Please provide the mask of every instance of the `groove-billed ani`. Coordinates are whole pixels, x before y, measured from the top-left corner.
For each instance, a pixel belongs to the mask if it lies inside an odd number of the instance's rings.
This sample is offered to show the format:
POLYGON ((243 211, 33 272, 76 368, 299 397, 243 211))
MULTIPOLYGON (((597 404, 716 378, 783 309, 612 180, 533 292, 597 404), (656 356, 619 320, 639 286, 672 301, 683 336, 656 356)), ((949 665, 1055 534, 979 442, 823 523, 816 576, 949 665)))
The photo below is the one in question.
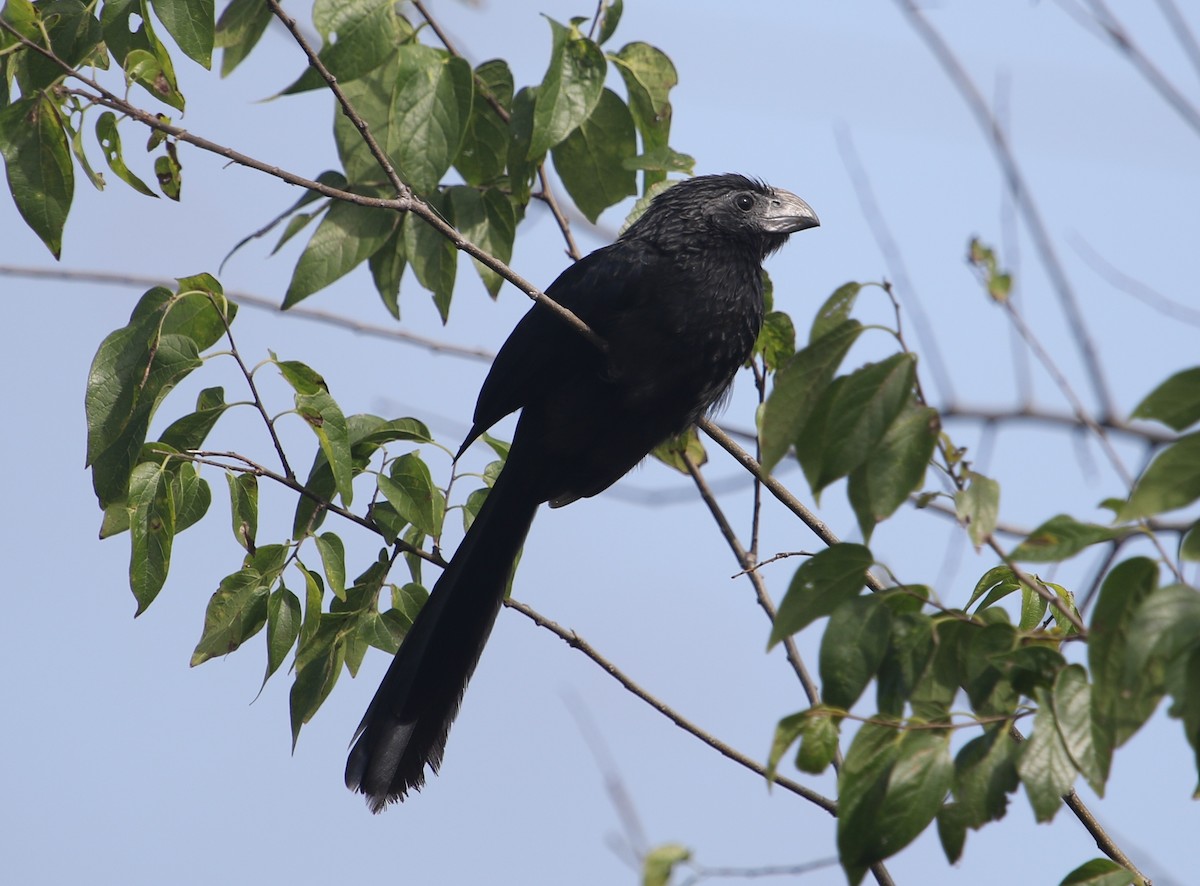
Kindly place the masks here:
POLYGON ((547 295, 576 314, 608 344, 602 352, 545 307, 536 304, 518 324, 498 354, 480 392, 473 425, 458 455, 492 424, 521 409, 508 460, 470 528, 404 640, 358 728, 346 768, 346 786, 365 795, 375 813, 424 783, 426 766, 437 772, 452 720, 496 618, 514 562, 540 503, 558 506, 602 492, 643 459, 653 447, 690 426, 721 398, 752 350, 764 317, 761 262, 793 233, 820 224, 812 209, 796 195, 736 174, 695 177, 663 191, 619 240, 572 265, 547 289, 547 295))

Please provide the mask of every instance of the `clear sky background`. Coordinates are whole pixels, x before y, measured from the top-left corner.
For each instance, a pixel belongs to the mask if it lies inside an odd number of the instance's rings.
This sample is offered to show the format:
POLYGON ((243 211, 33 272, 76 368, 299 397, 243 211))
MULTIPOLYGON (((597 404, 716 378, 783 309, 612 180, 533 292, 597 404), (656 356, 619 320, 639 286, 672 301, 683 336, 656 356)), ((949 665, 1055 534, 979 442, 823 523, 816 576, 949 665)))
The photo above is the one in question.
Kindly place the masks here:
MULTIPOLYGON (((618 778, 650 844, 680 841, 707 867, 803 864, 834 855, 832 818, 714 754, 627 693, 584 657, 515 613, 503 612, 452 734, 443 773, 406 804, 375 818, 341 784, 347 743, 388 661, 372 651, 356 681, 345 677, 290 754, 285 673, 256 697, 265 661, 261 641, 194 670, 187 665, 209 595, 240 556, 227 526, 224 481, 212 470, 213 513, 176 540, 171 576, 159 599, 137 622, 127 583, 128 537, 96 541, 100 519, 84 464, 84 378, 100 339, 124 322, 141 290, 1 277, 7 507, 0 518, 7 592, 1 626, 0 851, 9 883, 632 883, 629 834, 605 786, 618 778)), ((908 272, 905 306, 922 305, 953 391, 931 379, 930 343, 908 332, 939 405, 1006 408, 1021 401, 1026 366, 1034 404, 1063 411, 1068 407, 1042 370, 1014 354, 1012 334, 963 261, 972 234, 996 245, 1016 273, 1019 307, 1092 408, 1096 407, 1060 309, 974 120, 893 2, 629 2, 611 49, 641 39, 667 51, 679 70, 672 145, 697 157, 698 172, 743 171, 799 193, 819 212, 823 227, 797 235, 770 263, 778 306, 791 312, 803 336, 816 306, 840 283, 897 276, 871 235, 842 146, 850 139, 908 272)), ((926 11, 987 97, 1000 100, 1014 147, 1079 297, 1119 410, 1127 411, 1167 374, 1197 363, 1197 328, 1149 309, 1102 278, 1075 243, 1194 310, 1200 171, 1198 136, 1107 43, 1059 5, 948 0, 926 11)), ((807 705, 779 650, 764 654, 768 626, 687 478, 648 464, 600 498, 539 516, 525 552, 514 594, 586 638, 652 692, 742 751, 764 759, 776 720, 807 705)), ((182 145, 183 204, 143 199, 116 181, 101 195, 79 180, 61 267, 172 277, 216 269, 232 245, 298 197, 296 189, 182 145)), ((322 371, 345 411, 420 416, 450 446, 462 435, 486 366, 299 320, 244 308, 234 328, 241 351, 255 362, 270 348, 322 371)), ((188 130, 311 177, 335 163, 328 95, 261 102, 299 74, 303 58, 281 30, 271 29, 252 58, 225 82, 181 60, 188 130)), ((1159 713, 1117 757, 1106 799, 1079 791, 1156 884, 1194 882, 1200 863, 1194 765, 1179 724, 1159 713)), ((1061 511, 1103 520, 1094 503, 1123 489, 1095 445, 1082 437, 1027 426, 987 436, 972 422, 952 422, 948 430, 1003 487, 1001 519, 1028 528, 1061 511)), ((898 883, 1052 883, 1098 851, 1068 811, 1039 827, 1023 794, 1014 796, 1006 820, 968 836, 963 862, 948 867, 932 828, 888 865, 898 883)), ((508 58, 520 86, 541 80, 551 41, 540 11, 562 21, 594 11, 584 0, 491 3, 431 5, 470 59, 508 58)), ((908 582, 934 582, 946 600, 961 604, 993 558, 973 554, 951 522, 923 511, 880 527, 871 549, 908 582)), ((493 304, 463 261, 449 327, 441 327, 427 295, 408 277, 402 293, 403 328, 495 350, 528 304, 511 286, 493 304)), ((1198 104, 1200 78, 1152 3, 1113 3, 1153 61, 1198 104)), ((220 274, 225 287, 281 301, 300 243, 269 259, 266 242, 242 250, 220 274)), ((528 279, 547 285, 567 262, 551 218, 533 205, 511 264, 528 279)), ((305 303, 367 322, 390 324, 363 270, 305 303)), ((54 263, 6 199, 0 203, 0 266, 52 267, 54 263)), ((746 475, 716 451, 706 471, 740 532, 750 525, 746 475)), ((762 553, 814 548, 815 540, 777 507, 765 509, 762 553)), ((268 443, 248 411, 224 417, 213 442, 269 458, 268 443)), ((223 382, 232 400, 242 388, 224 364, 196 374, 167 401, 164 416, 181 415, 201 387, 223 382)), ((287 536, 292 499, 265 486, 260 542, 287 536)), ((378 542, 331 517, 356 575, 374 556, 378 542)), ((843 538, 857 537, 841 484, 824 493, 821 514, 843 538)), ((585 250, 607 242, 628 207, 606 212, 600 232, 574 227, 585 250)), ((752 425, 751 389, 744 378, 724 420, 737 427, 752 425)), ((1078 588, 1095 565, 1086 555, 1046 576, 1078 588)), ((889 321, 890 308, 877 290, 864 292, 862 318, 889 321)), ((126 127, 126 155, 140 175, 152 174, 136 148, 146 136, 126 127)), ((260 378, 275 412, 289 407, 289 393, 265 371, 260 378)), ((777 599, 796 566, 792 559, 765 571, 777 599)), ((313 444, 298 421, 283 425, 288 441, 308 454, 313 444)), ((881 335, 852 352, 850 366, 888 347, 881 335)), ((845 882, 835 866, 803 876, 804 884, 845 882)), ((784 465, 781 475, 807 500, 800 472, 784 465)), ((449 460, 429 453, 436 478, 448 477, 449 460)), ((1121 455, 1136 470, 1141 450, 1122 444, 1121 455)), ((814 668, 817 632, 800 640, 814 668)), ((829 778, 802 780, 831 794, 829 778)))

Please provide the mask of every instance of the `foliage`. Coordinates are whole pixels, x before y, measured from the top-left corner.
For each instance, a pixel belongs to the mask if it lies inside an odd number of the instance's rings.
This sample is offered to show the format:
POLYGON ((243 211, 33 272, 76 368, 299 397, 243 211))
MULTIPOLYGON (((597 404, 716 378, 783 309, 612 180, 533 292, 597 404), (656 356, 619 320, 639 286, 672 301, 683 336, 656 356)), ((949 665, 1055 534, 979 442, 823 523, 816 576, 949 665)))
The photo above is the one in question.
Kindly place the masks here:
MULTIPOLYGON (((1150 392, 1131 414, 1175 431, 1128 490, 1107 502, 1115 518, 1106 526, 1058 513, 1006 551, 996 540, 1000 484, 971 467, 921 392, 919 363, 898 328, 885 329, 892 352, 875 362, 845 366, 851 347, 872 329, 853 317, 861 297, 884 294, 887 288, 853 282, 838 288, 816 313, 805 344, 797 349, 794 318, 771 310, 755 356, 765 398, 757 420, 764 469, 795 457, 815 498, 841 479, 865 543, 832 543, 796 568, 770 633, 773 646, 824 618, 819 664, 823 699, 779 721, 767 766, 773 775, 796 743, 795 768, 817 774, 834 765, 844 724, 856 722, 838 776, 838 852, 851 883, 935 824, 949 862, 964 852, 966 833, 1005 817, 1009 796, 1023 785, 1038 821, 1054 818, 1079 776, 1102 795, 1116 751, 1135 734, 1165 698, 1200 761, 1200 592, 1183 582, 1180 562, 1200 559, 1200 528, 1183 532, 1175 556, 1112 558, 1087 622, 1076 607, 1075 590, 1045 581, 1020 564, 1059 563, 1095 547, 1154 532, 1149 520, 1200 501, 1200 367, 1181 371, 1150 392), (919 586, 874 580, 870 535, 908 501, 927 506, 944 497, 974 544, 997 558, 964 603, 919 586), (930 466, 950 490, 930 488, 930 466), (1085 665, 1069 648, 1086 646, 1085 665)), ((238 308, 205 273, 145 292, 125 324, 101 342, 86 385, 87 453, 105 537, 129 532, 129 584, 141 614, 168 580, 174 537, 209 515, 213 489, 203 473, 226 475, 233 535, 245 555, 215 586, 191 661, 200 664, 263 635, 267 680, 292 656, 291 723, 293 741, 332 691, 344 667, 353 676, 370 646, 394 653, 426 595, 422 569, 442 562, 436 548, 449 509, 461 505, 469 522, 500 463, 456 505, 421 453, 436 442, 419 418, 345 414, 318 370, 273 354, 253 371, 241 362, 232 332, 238 308), (256 408, 265 420, 283 467, 268 469, 262 457, 204 450, 209 431, 233 407, 256 408), (149 430, 175 385, 216 358, 236 360, 248 385, 245 401, 227 402, 222 388, 204 389, 191 412, 170 399, 173 419, 154 440, 149 430), (260 539, 257 506, 263 479, 295 496, 291 538, 260 539), (273 426, 283 414, 298 416, 314 434, 312 466, 303 481, 293 472, 273 426), (348 565, 342 537, 322 527, 332 512, 385 544, 367 564, 348 565), (261 370, 277 372, 292 390, 292 404, 273 418, 252 382, 261 370)), ((641 41, 607 49, 620 20, 621 2, 605 3, 600 20, 549 21, 549 60, 541 82, 518 87, 505 60, 470 64, 438 46, 390 0, 317 1, 311 22, 323 40, 318 57, 358 117, 334 109, 334 130, 341 168, 313 176, 310 191, 276 218, 281 243, 312 227, 283 302, 289 308, 365 263, 387 311, 399 318, 401 282, 407 267, 446 319, 455 293, 458 248, 438 219, 481 249, 474 266, 494 297, 520 227, 549 161, 578 209, 592 220, 641 189, 643 197, 693 161, 669 145, 675 68, 662 52, 641 41), (362 131, 369 130, 383 155, 375 156, 362 131)), ((22 216, 57 259, 78 171, 100 189, 106 181, 90 164, 82 132, 88 115, 108 170, 134 190, 153 198, 154 190, 127 167, 120 129, 148 125, 158 189, 173 200, 182 197, 179 144, 188 140, 162 112, 137 112, 92 77, 110 68, 176 113, 186 105, 161 28, 189 60, 208 69, 218 47, 226 75, 250 54, 273 13, 258 0, 232 0, 217 17, 211 0, 7 1, 0 20, 0 140, 10 191, 22 216)), ((1013 283, 991 248, 972 239, 968 255, 991 299, 1005 303, 1013 283)), ((1099 858, 1069 873, 1063 883, 1132 882, 1130 870, 1099 858)), ((695 434, 663 446, 657 456, 685 472, 705 460, 695 434)), ((671 845, 646 859, 646 882, 665 882, 688 850, 671 845)), ((317 67, 307 67, 280 98, 327 85, 317 67)))

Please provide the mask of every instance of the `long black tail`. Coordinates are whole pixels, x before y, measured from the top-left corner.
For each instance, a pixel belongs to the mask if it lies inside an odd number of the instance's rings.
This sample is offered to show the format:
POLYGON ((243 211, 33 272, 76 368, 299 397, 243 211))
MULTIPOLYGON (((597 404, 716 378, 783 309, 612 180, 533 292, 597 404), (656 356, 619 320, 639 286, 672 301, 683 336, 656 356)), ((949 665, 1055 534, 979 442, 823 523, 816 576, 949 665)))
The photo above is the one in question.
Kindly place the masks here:
POLYGON ((346 786, 365 795, 372 812, 379 812, 391 801, 403 800, 407 793, 424 785, 426 764, 436 773, 442 759, 449 729, 497 616, 514 562, 540 503, 522 476, 521 466, 510 458, 444 573, 440 577, 396 655, 356 731, 345 774, 346 786))

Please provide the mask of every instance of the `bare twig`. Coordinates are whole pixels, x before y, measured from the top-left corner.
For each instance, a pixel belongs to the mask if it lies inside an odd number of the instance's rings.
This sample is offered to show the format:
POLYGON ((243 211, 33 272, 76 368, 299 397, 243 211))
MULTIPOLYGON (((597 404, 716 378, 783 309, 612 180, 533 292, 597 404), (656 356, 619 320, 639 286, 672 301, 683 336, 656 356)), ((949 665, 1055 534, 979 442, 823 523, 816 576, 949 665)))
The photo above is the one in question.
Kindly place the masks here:
POLYGON ((355 110, 335 78, 321 60, 299 29, 295 20, 285 13, 277 0, 266 0, 268 6, 279 21, 285 26, 307 58, 310 65, 322 78, 338 102, 344 115, 348 118, 358 131, 363 141, 392 186, 397 197, 411 196, 412 191, 400 178, 389 158, 376 141, 367 123, 355 110))
POLYGON ((1170 26, 1176 38, 1198 74, 1200 74, 1200 46, 1186 21, 1173 0, 1157 0, 1160 10, 1170 26))
MULTIPOLYGON (((702 431, 730 454, 745 468, 761 481, 767 490, 782 504, 795 514, 829 547, 840 543, 840 539, 829 529, 827 525, 801 503, 785 486, 764 470, 757 460, 742 448, 723 430, 707 419, 703 419, 696 424, 702 431)), ((884 589, 878 579, 868 572, 865 585, 876 593, 884 589)))
POLYGON ((372 197, 332 187, 268 164, 174 126, 114 95, 91 78, 78 72, 52 52, 27 39, 1 18, 0 28, 10 33, 22 44, 55 62, 66 74, 90 87, 94 92, 63 86, 61 91, 118 112, 150 128, 241 165, 264 173, 289 183, 332 198, 364 206, 414 214, 439 232, 458 250, 464 252, 498 274, 561 318, 598 349, 606 351, 606 343, 573 313, 550 298, 514 271, 506 264, 468 240, 426 203, 410 193, 390 199, 372 197))
POLYGON ((1118 53, 1124 56, 1169 106, 1192 128, 1200 135, 1200 110, 1184 96, 1140 47, 1103 0, 1083 0, 1091 10, 1091 22, 1112 42, 1118 53))
MULTIPOLYGON (((509 598, 505 600, 505 605, 527 617, 536 625, 551 632, 572 647, 580 651, 629 691, 682 729, 731 760, 765 778, 767 774, 765 767, 753 759, 726 744, 699 727, 649 693, 575 632, 564 628, 545 617, 524 603, 509 598)), ((813 803, 836 817, 837 806, 836 802, 791 780, 777 774, 773 778, 773 782, 813 803)))
MULTIPOLYGON (((548 207, 566 242, 568 255, 574 262, 583 257, 573 237, 568 219, 560 207, 551 186, 545 163, 538 165, 538 176, 541 189, 530 196, 541 201, 548 207)), ((415 0, 414 6, 428 24, 448 52, 457 57, 465 58, 457 48, 424 3, 415 0)), ((476 86, 504 123, 508 124, 511 115, 487 89, 477 76, 474 76, 476 86)))
POLYGON ((1077 235, 1069 237, 1070 244, 1089 266, 1101 277, 1113 287, 1131 296, 1152 309, 1172 319, 1194 326, 1200 327, 1200 311, 1166 296, 1139 280, 1123 272, 1093 249, 1082 237, 1077 235))
MULTIPOLYGON (((242 291, 227 291, 226 296, 237 304, 271 312, 284 317, 294 317, 319 322, 367 336, 395 341, 430 351, 478 361, 490 362, 496 355, 487 349, 462 346, 409 332, 399 328, 361 322, 347 316, 300 305, 282 311, 276 301, 242 291)), ((6 276, 138 288, 160 286, 172 287, 176 282, 167 278, 92 270, 78 270, 0 265, 0 277, 6 276)))
MULTIPOLYGON (((687 453, 683 452, 681 456, 702 500, 703 500, 741 568, 752 584, 758 604, 773 625, 776 617, 776 608, 760 575, 754 569, 754 561, 741 543, 695 462, 687 453)), ((787 658, 808 699, 810 705, 814 706, 820 703, 819 689, 809 673, 791 636, 783 640, 787 658)))
POLYGON ((290 480, 295 480, 295 474, 288 460, 272 420, 265 407, 256 385, 253 373, 244 362, 237 348, 226 312, 216 302, 215 296, 210 296, 213 306, 222 320, 230 350, 230 354, 237 364, 248 386, 255 407, 263 420, 268 433, 284 470, 285 476, 290 480))
POLYGON ((894 0, 897 6, 940 64, 953 85, 957 88, 988 141, 1021 214, 1068 320, 1068 326, 1087 368, 1089 379, 1103 415, 1107 416, 1115 411, 1112 395, 1105 380, 1105 375, 1073 287, 1061 263, 1052 239, 1003 131, 990 111, 986 101, 960 62, 941 35, 932 27, 914 0, 894 0))
POLYGON ((863 215, 889 270, 889 276, 896 282, 912 312, 918 338, 923 347, 941 399, 952 402, 956 399, 953 384, 917 290, 910 277, 901 251, 876 200, 870 179, 863 167, 848 129, 843 124, 835 127, 835 135, 843 163, 851 180, 863 215))

